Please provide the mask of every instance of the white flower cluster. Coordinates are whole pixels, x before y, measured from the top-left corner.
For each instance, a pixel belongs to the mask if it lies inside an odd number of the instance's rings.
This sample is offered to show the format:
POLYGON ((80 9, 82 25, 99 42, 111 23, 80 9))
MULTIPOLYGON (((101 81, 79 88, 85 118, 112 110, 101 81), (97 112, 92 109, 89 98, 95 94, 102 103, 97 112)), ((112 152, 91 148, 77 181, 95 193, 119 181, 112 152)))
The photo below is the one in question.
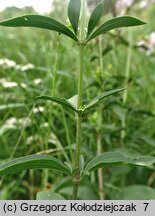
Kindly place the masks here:
POLYGON ((7 59, 3 58, 5 59, 0 59, 0 68, 5 69, 3 70, 9 69, 13 69, 22 71, 26 71, 34 69, 35 67, 33 64, 29 63, 24 65, 20 65, 16 64, 16 62, 12 60, 7 59))
POLYGON ((2 67, 4 69, 14 68, 16 66, 16 62, 12 60, 6 59, 0 59, 0 67, 2 67))
MULTIPOLYGON (((10 81, 7 79, 3 77, 3 78, 0 79, 0 85, 4 88, 14 88, 18 86, 19 86, 25 89, 29 87, 28 86, 26 83, 20 82, 22 83, 18 83, 16 82, 10 81)), ((42 79, 38 78, 33 80, 34 85, 38 86, 39 85, 42 83, 42 79)))
POLYGON ((40 106, 39 107, 35 107, 33 110, 33 113, 37 113, 42 112, 44 111, 44 107, 40 106))
MULTIPOLYGON (((150 34, 147 40, 144 40, 144 39, 137 43, 139 44, 136 44, 140 47, 145 46, 147 49, 147 55, 150 55, 155 52, 155 32, 154 32, 150 33, 150 34)), ((143 52, 143 49, 142 50, 143 52)))
POLYGON ((21 118, 17 119, 16 117, 12 117, 8 119, 7 119, 4 123, 2 127, 4 128, 2 129, 20 128, 26 126, 24 125, 29 126, 31 125, 31 119, 26 117, 27 118, 21 118))
POLYGON ((0 85, 1 85, 5 88, 13 88, 18 86, 19 85, 15 82, 11 82, 9 81, 5 78, 1 78, 0 81, 0 85))
POLYGON ((151 53, 155 52, 155 32, 152 32, 149 37, 148 44, 148 54, 153 54, 151 53))

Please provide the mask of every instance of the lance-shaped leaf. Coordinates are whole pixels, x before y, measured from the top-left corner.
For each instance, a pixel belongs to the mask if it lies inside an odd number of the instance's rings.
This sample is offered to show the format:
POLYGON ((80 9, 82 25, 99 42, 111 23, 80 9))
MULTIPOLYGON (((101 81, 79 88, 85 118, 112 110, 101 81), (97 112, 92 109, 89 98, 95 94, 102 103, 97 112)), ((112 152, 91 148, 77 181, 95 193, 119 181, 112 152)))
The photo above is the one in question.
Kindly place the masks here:
POLYGON ((70 0, 68 8, 68 16, 71 24, 75 33, 76 34, 77 34, 78 28, 79 19, 80 15, 81 5, 81 0, 70 0))
POLYGON ((101 34, 102 34, 114 29, 124 27, 128 27, 142 25, 147 24, 138 19, 130 16, 123 16, 121 17, 117 17, 110 20, 101 25, 95 32, 91 35, 90 36, 87 41, 88 41, 100 35, 101 34))
POLYGON ((36 198, 38 200, 65 200, 64 197, 57 193, 53 193, 50 191, 48 192, 38 192, 36 198))
POLYGON ((92 100, 86 105, 84 107, 84 112, 88 112, 94 108, 100 101, 110 96, 120 92, 126 89, 127 88, 123 88, 119 89, 116 89, 108 91, 99 96, 96 97, 92 100))
POLYGON ((70 101, 65 98, 62 98, 54 96, 52 97, 44 95, 36 97, 36 99, 50 100, 51 101, 59 104, 68 109, 70 109, 76 112, 77 112, 77 109, 71 104, 73 103, 68 102, 70 101))
POLYGON ((91 33, 94 29, 100 20, 103 13, 104 5, 101 1, 100 3, 98 3, 96 7, 92 13, 89 20, 88 26, 87 39, 91 33))
POLYGON ((104 153, 94 158, 89 162, 88 163, 85 168, 84 171, 87 172, 95 170, 101 167, 103 167, 107 165, 124 164, 136 165, 143 166, 150 166, 154 164, 155 162, 155 157, 149 156, 145 156, 137 155, 129 153, 124 152, 120 150, 116 150, 118 151, 113 151, 104 153))
POLYGON ((70 173, 69 169, 59 160, 51 156, 47 155, 28 155, 30 156, 26 156, 19 158, 15 159, 0 165, 0 176, 2 176, 8 174, 12 174, 21 171, 29 169, 42 169, 46 168, 50 169, 54 169, 69 175, 70 173))
POLYGON ((78 41, 77 37, 73 34, 73 32, 64 25, 61 23, 52 18, 46 16, 38 15, 25 15, 23 16, 17 17, 0 22, 0 26, 13 27, 37 27, 41 28, 55 31, 59 33, 61 33, 71 38, 76 41, 78 41))

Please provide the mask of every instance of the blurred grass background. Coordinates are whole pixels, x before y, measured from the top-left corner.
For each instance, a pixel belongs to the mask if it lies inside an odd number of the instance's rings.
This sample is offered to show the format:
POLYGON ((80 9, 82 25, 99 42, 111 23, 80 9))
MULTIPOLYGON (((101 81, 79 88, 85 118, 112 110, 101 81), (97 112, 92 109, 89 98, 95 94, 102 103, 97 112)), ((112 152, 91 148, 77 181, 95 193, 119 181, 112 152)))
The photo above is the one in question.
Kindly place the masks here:
MULTIPOLYGON (((46 103, 42 101, 35 101, 35 96, 42 94, 53 95, 69 98, 75 95, 77 90, 76 81, 78 61, 77 60, 78 52, 76 44, 61 35, 52 32, 39 29, 21 28, 0 28, 0 141, 0 163, 8 159, 41 152, 49 153, 65 161, 72 161, 74 154, 69 151, 69 145, 74 151, 75 133, 75 122, 74 115, 68 111, 64 110, 56 104, 46 103)), ((112 35, 103 35, 103 51, 110 47, 110 51, 103 55, 103 71, 99 70, 98 49, 98 40, 93 40, 91 44, 86 48, 85 55, 84 98, 88 101, 103 91, 126 86, 125 79, 125 75, 129 45, 125 43, 120 39, 120 34, 123 39, 132 44, 131 50, 130 75, 128 82, 128 95, 125 107, 122 102, 122 94, 111 97, 104 102, 100 107, 102 118, 102 124, 100 129, 103 151, 111 150, 115 148, 124 148, 141 154, 155 156, 155 54, 155 45, 150 49, 150 36, 155 30, 155 26, 152 18, 155 12, 155 4, 149 4, 144 8, 139 8, 136 6, 131 7, 128 13, 141 19, 147 22, 147 25, 135 28, 112 32, 112 35), (122 139, 121 134, 123 129, 121 124, 122 118, 126 118, 125 138, 122 145, 122 139), (145 45, 144 48, 139 47, 139 43, 145 45), (137 45, 136 49, 133 45, 137 45)), ((34 199, 37 192, 41 190, 48 190, 52 188, 59 192, 67 197, 71 195, 71 180, 53 171, 48 172, 39 170, 35 171, 26 171, 1 178, 0 199, 34 199)), ((140 188, 141 193, 146 194, 151 193, 155 198, 155 173, 153 168, 132 167, 124 166, 118 166, 104 168, 104 191, 107 199, 129 199, 134 192, 140 188), (132 188, 133 193, 129 194, 132 188)), ((83 135, 82 152, 87 161, 96 155, 98 111, 94 113, 84 119, 83 128, 83 135)), ((95 173, 83 180, 79 194, 79 198, 92 199, 99 199, 98 194, 97 175, 95 173), (83 196, 85 190, 86 197, 83 196)), ((57 0, 53 2, 54 9, 49 15, 61 21, 67 25, 66 15, 67 5, 66 1, 61 2, 57 0)), ((35 13, 32 8, 18 9, 15 7, 11 7, 0 13, 0 20, 19 15, 35 13)), ((108 11, 103 18, 103 21, 114 15, 108 11)))

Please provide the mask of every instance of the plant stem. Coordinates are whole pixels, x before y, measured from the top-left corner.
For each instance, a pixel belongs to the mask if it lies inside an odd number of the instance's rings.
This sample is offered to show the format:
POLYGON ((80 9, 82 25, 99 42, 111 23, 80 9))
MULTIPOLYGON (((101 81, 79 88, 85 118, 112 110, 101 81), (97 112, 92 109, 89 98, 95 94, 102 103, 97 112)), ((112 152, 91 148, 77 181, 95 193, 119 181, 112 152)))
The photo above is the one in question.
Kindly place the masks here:
MULTIPOLYGON (((77 105, 79 110, 82 106, 82 101, 83 85, 83 53, 84 47, 83 45, 79 45, 79 66, 78 83, 78 100, 77 105)), ((81 136, 81 126, 82 120, 80 115, 78 113, 77 118, 77 120, 76 125, 77 123, 76 130, 76 143, 75 160, 75 169, 79 169, 79 162, 80 152, 81 136)))
POLYGON ((102 35, 100 36, 99 37, 99 43, 98 41, 99 47, 99 62, 100 68, 100 72, 103 73, 103 55, 102 57, 103 48, 102 43, 103 43, 102 39, 102 35))
MULTIPOLYGON (((80 157, 81 141, 81 129, 82 119, 80 115, 78 114, 77 113, 76 126, 76 141, 75 158, 75 164, 74 169, 75 167, 75 172, 73 178, 73 199, 76 199, 78 190, 78 187, 80 179, 80 174, 79 161, 80 157)), ((84 47, 85 46, 81 45, 79 47, 79 58, 80 64, 78 78, 78 108, 79 110, 81 106, 82 108, 82 101, 83 83, 83 53, 84 47)))
MULTIPOLYGON (((99 112, 98 116, 97 127, 97 155, 101 155, 99 154, 103 153, 102 144, 101 133, 102 119, 103 121, 102 116, 102 110, 100 107, 98 111, 99 112)), ((98 178, 98 182, 99 192, 99 196, 100 200, 104 200, 104 192, 103 175, 103 169, 101 168, 97 170, 98 178)), ((103 58, 102 53, 103 49, 102 44, 103 43, 102 38, 103 37, 99 36, 99 44, 98 42, 99 48, 99 58, 100 72, 102 75, 103 71, 103 58)), ((104 84, 102 84, 103 82, 101 78, 101 80, 101 86, 104 84)))
MULTIPOLYGON (((125 79, 125 85, 128 86, 128 83, 130 75, 131 62, 132 52, 132 33, 130 29, 129 32, 129 44, 127 56, 126 68, 125 79)), ((121 135, 122 147, 124 147, 124 140, 126 136, 126 111, 125 107, 127 102, 128 92, 128 88, 125 92, 124 90, 123 96, 123 100, 124 114, 124 118, 122 120, 121 125, 123 130, 121 131, 121 135)))
MULTIPOLYGON (((100 200, 104 200, 104 192, 103 177, 103 169, 101 168, 99 168, 97 172, 98 176, 98 181, 99 195, 100 200)), ((102 152, 103 154, 102 150, 101 137, 101 135, 100 130, 97 135, 97 153, 99 156, 102 152)))
MULTIPOLYGON (((82 106, 83 87, 83 73, 84 69, 83 60, 84 55, 83 55, 85 44, 84 46, 85 34, 84 30, 85 22, 85 0, 82 0, 81 18, 80 35, 79 54, 79 63, 78 82, 78 96, 77 107, 79 110, 82 106)), ((73 200, 77 199, 78 188, 80 180, 80 161, 81 143, 81 130, 82 118, 78 112, 76 120, 76 142, 75 157, 75 161, 73 177, 73 200)))

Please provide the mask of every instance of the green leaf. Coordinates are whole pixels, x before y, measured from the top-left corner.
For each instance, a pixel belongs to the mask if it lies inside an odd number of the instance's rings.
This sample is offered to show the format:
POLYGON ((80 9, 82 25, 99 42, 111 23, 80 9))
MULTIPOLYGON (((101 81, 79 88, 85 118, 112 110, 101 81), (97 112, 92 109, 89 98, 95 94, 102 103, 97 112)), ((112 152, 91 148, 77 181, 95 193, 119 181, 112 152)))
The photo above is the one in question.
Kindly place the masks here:
POLYGON ((73 169, 71 164, 67 162, 64 162, 65 166, 67 166, 67 167, 70 171, 71 174, 73 170, 73 169))
POLYGON ((98 3, 96 7, 92 13, 89 20, 88 26, 87 39, 91 33, 94 29, 100 20, 103 13, 104 5, 101 1, 100 3, 98 3))
POLYGON ((12 174, 21 171, 29 169, 45 169, 43 168, 53 169, 57 170, 66 174, 70 174, 70 172, 64 164, 59 160, 51 156, 47 155, 28 155, 30 156, 26 156, 19 158, 15 159, 0 165, 0 176, 2 176, 8 174, 12 174))
POLYGON ((121 200, 148 200, 155 199, 155 191, 154 189, 144 185, 133 185, 128 187, 127 187, 121 190, 121 192, 117 192, 116 194, 116 198, 115 196, 114 199, 121 200))
MULTIPOLYGON (((93 190, 93 188, 83 185, 80 185, 78 188, 77 199, 82 200, 97 200, 98 198, 96 194, 93 190)), ((72 186, 67 186, 69 187, 65 187, 59 190, 59 194, 60 193, 65 196, 71 197, 72 195, 72 186)))
POLYGON ((147 156, 143 156, 129 153, 125 152, 118 150, 120 151, 116 150, 118 151, 113 151, 104 153, 96 157, 89 162, 86 166, 84 171, 88 172, 91 171, 95 170, 106 165, 115 164, 127 164, 143 166, 150 166, 154 164, 155 162, 155 157, 147 156))
POLYGON ((152 146, 155 147, 155 139, 152 138, 148 136, 143 134, 139 134, 139 139, 152 146))
POLYGON ((70 100, 67 100, 67 99, 54 96, 52 97, 44 95, 36 97, 36 99, 50 100, 51 101, 62 105, 63 107, 68 108, 76 112, 77 112, 76 108, 68 101, 70 100))
POLYGON ((84 107, 84 112, 87 112, 94 108, 100 101, 112 95, 120 92, 126 89, 127 88, 123 88, 119 89, 116 89, 108 91, 99 96, 96 97, 92 100, 86 105, 84 107))
POLYGON ((36 15, 25 15, 23 16, 17 17, 0 22, 0 26, 13 27, 37 27, 41 28, 55 31, 59 33, 61 33, 71 38, 76 41, 78 41, 77 37, 73 34, 73 32, 64 25, 61 23, 52 18, 46 16, 36 15))
POLYGON ((64 197, 57 193, 53 193, 49 191, 50 192, 38 192, 36 198, 36 200, 65 200, 64 197))
POLYGON ((94 38, 101 34, 102 34, 114 29, 124 27, 128 27, 142 25, 147 24, 138 19, 130 16, 123 16, 121 17, 117 17, 110 20, 101 25, 88 39, 87 41, 89 41, 94 38))
POLYGON ((70 0, 68 8, 68 16, 71 24, 76 35, 77 35, 78 27, 79 20, 81 7, 81 0, 70 0))

